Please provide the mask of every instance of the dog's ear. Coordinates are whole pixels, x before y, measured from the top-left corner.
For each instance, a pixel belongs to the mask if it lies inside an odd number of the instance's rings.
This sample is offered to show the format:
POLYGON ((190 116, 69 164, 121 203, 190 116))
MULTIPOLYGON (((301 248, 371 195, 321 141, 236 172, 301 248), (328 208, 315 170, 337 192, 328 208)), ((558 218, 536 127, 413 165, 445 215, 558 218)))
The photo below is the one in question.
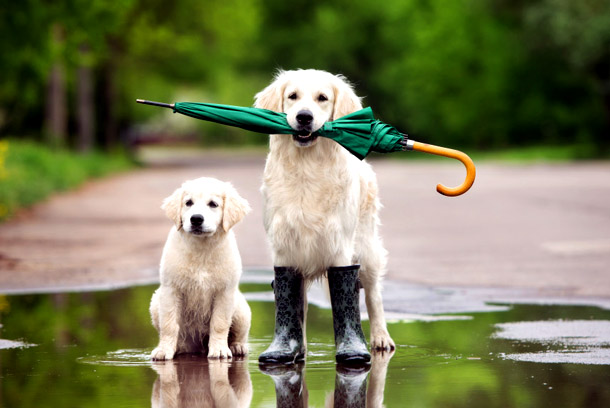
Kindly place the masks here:
POLYGON ((356 95, 352 87, 342 75, 335 76, 336 80, 334 85, 335 93, 335 101, 332 120, 335 120, 348 114, 356 111, 362 109, 362 103, 360 98, 356 95))
POLYGON ((181 230, 182 226, 181 210, 184 191, 182 187, 175 190, 169 197, 165 198, 160 208, 165 211, 165 213, 169 219, 173 221, 176 226, 177 230, 181 230))
POLYGON ((244 216, 251 211, 249 203, 237 193, 234 187, 229 184, 226 190, 224 200, 223 215, 222 226, 224 231, 227 232, 236 224, 243 219, 244 216))
POLYGON ((264 89, 255 95, 255 100, 254 107, 258 108, 271 110, 277 112, 283 112, 283 94, 286 84, 283 71, 279 71, 273 82, 264 89))

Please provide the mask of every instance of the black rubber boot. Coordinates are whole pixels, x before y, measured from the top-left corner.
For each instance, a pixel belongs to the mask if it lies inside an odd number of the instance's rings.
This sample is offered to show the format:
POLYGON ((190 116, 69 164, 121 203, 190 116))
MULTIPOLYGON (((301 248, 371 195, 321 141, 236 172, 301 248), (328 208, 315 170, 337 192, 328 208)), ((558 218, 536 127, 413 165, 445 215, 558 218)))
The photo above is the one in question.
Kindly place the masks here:
POLYGON ((304 313, 304 283, 302 275, 293 267, 274 267, 275 277, 273 285, 275 300, 275 325, 274 338, 270 346, 259 357, 259 363, 289 364, 304 360, 305 350, 303 335, 304 313))
POLYGON ((359 294, 360 284, 358 279, 359 265, 339 267, 332 267, 328 269, 328 278, 332 309, 336 349, 336 363, 354 365, 369 364, 371 358, 361 326, 359 303, 359 294))

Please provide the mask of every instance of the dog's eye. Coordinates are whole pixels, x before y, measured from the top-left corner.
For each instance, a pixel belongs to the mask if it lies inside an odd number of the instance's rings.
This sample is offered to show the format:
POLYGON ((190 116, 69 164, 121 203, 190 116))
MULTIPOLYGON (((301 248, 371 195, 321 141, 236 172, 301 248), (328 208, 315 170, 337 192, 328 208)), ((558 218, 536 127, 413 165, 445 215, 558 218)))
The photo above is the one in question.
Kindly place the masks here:
POLYGON ((323 102, 328 101, 328 97, 326 95, 322 94, 321 93, 318 97, 318 101, 321 102, 323 102))
POLYGON ((288 97, 288 99, 295 100, 297 99, 297 95, 296 92, 291 93, 288 97))
POLYGON ((210 201, 208 204, 209 207, 212 208, 217 208, 218 206, 218 204, 214 201, 210 201))
POLYGON ((187 207, 191 207, 194 204, 192 200, 190 199, 186 201, 185 204, 187 207))

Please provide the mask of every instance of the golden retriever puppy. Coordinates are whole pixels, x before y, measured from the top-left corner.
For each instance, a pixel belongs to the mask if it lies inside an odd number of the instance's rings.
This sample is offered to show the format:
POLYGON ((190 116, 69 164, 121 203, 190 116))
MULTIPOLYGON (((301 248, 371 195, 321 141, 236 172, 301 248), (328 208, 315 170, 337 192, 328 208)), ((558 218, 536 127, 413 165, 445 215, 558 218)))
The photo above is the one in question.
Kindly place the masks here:
POLYGON ((159 333, 159 344, 151 353, 152 360, 168 360, 181 353, 207 352, 209 358, 230 358, 234 355, 247 355, 247 339, 251 318, 251 311, 238 285, 242 270, 241 260, 234 234, 231 228, 250 211, 249 203, 240 196, 231 185, 212 178, 200 178, 186 182, 163 202, 162 208, 175 225, 170 232, 163 251, 160 268, 160 287, 152 296, 150 311, 153 324, 159 333))
MULTIPOLYGON (((380 206, 376 176, 370 165, 354 156, 336 142, 312 134, 327 122, 363 108, 361 101, 344 77, 317 70, 279 71, 272 83, 255 97, 255 107, 287 113, 287 121, 295 131, 295 135, 270 135, 269 150, 261 189, 264 199, 264 224, 271 247, 274 266, 291 266, 300 273, 306 282, 324 276, 329 268, 360 264, 359 278, 364 289, 366 304, 370 320, 370 341, 372 350, 391 349, 395 347, 386 327, 382 302, 380 281, 385 271, 387 253, 378 232, 379 221, 378 212, 380 206)), ((336 342, 340 342, 335 325, 336 342)))

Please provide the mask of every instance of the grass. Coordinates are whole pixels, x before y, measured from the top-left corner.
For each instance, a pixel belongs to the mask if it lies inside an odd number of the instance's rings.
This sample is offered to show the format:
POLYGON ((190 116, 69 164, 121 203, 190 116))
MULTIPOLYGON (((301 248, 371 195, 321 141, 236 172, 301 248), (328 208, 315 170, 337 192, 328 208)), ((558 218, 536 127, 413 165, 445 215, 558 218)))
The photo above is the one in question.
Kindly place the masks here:
POLYGON ((581 145, 551 146, 535 146, 516 148, 512 148, 496 151, 472 152, 471 158, 479 160, 489 160, 515 162, 525 162, 546 161, 550 162, 563 161, 570 161, 588 159, 599 159, 604 157, 598 154, 594 146, 589 144, 581 145))
MULTIPOLYGON (((469 155, 475 162, 488 161, 496 161, 514 163, 553 162, 561 162, 590 159, 606 159, 609 157, 598 154, 594 145, 587 144, 581 145, 551 146, 532 146, 526 147, 510 148, 494 151, 495 150, 488 151, 469 149, 458 149, 469 155)), ((404 154, 393 154, 393 158, 413 160, 448 160, 434 155, 419 153, 421 152, 409 152, 404 154)))
POLYGON ((134 163, 124 154, 109 155, 96 152, 84 154, 79 154, 61 149, 53 149, 31 142, 13 139, 0 141, 0 221, 7 219, 20 208, 31 206, 35 203, 43 200, 53 193, 76 188, 88 179, 101 177, 113 173, 126 170, 133 167, 134 163))

